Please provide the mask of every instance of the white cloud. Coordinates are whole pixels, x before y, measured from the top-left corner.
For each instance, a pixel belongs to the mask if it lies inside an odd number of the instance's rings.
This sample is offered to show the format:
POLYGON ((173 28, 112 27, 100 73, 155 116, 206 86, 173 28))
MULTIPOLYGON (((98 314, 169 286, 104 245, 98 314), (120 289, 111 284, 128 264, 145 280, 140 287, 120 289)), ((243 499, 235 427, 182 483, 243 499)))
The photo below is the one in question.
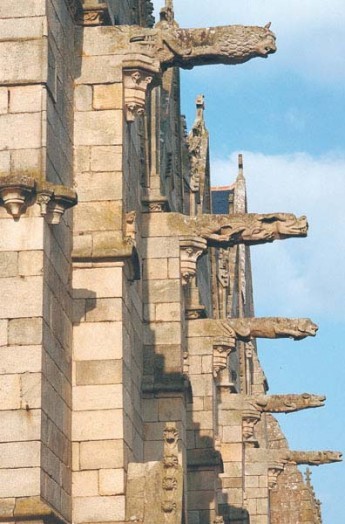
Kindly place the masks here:
MULTIPOLYGON (((194 0, 174 0, 176 18, 182 27, 202 27, 212 25, 239 24, 250 25, 265 25, 268 21, 272 21, 272 29, 277 35, 279 59, 275 60, 275 67, 297 72, 308 77, 313 77, 326 83, 345 76, 344 54, 345 50, 345 38, 343 28, 345 24, 345 4, 343 0, 333 0, 329 3, 322 0, 274 0, 263 0, 259 2, 255 0, 219 0, 215 3, 208 0, 198 0, 196 9, 194 0)), ((159 10, 164 1, 155 0, 157 20, 159 10)))
MULTIPOLYGON (((292 155, 267 156, 259 153, 244 152, 244 159, 250 212, 292 212, 299 216, 306 213, 310 226, 308 239, 290 239, 252 248, 252 256, 254 272, 254 285, 257 314, 297 316, 322 316, 341 320, 344 316, 345 276, 344 210, 345 196, 345 156, 330 155, 317 158, 300 152, 292 155)), ((227 185, 235 178, 237 169, 237 154, 233 153, 228 159, 215 159, 212 163, 213 185, 227 185)))

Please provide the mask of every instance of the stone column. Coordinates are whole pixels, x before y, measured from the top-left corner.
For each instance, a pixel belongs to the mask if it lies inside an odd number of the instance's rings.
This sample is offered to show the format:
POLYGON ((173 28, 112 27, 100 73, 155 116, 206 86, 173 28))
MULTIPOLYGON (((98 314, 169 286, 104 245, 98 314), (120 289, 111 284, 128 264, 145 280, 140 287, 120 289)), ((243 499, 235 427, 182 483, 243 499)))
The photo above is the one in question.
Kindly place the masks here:
MULTIPOLYGON (((75 88, 75 182, 79 192, 79 205, 74 217, 73 262, 74 327, 73 332, 73 516, 74 523, 114 521, 122 523, 125 519, 125 478, 128 462, 143 460, 142 432, 140 414, 141 358, 141 311, 138 306, 140 290, 135 280, 139 275, 139 266, 136 250, 135 209, 126 204, 126 195, 132 190, 128 165, 130 143, 124 92, 124 77, 121 57, 109 51, 109 42, 102 38, 102 27, 85 27, 78 32, 80 66, 75 88)), ((133 156, 133 170, 137 166, 133 156)))
POLYGON ((71 338, 72 305, 70 289, 71 214, 64 209, 76 203, 76 196, 72 188, 72 126, 70 116, 73 97, 73 59, 74 25, 70 5, 64 2, 38 0, 27 2, 2 2, 1 6, 0 67, 0 191, 1 197, 0 220, 1 224, 0 261, 1 294, 0 403, 2 422, 0 434, 0 512, 3 519, 40 521, 45 514, 67 522, 71 519, 71 338))

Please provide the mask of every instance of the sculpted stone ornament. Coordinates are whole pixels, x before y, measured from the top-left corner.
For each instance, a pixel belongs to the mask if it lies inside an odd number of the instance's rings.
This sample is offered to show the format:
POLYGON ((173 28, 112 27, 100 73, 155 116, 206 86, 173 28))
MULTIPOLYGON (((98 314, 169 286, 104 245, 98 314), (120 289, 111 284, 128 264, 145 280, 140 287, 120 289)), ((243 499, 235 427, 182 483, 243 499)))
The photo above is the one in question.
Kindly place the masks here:
POLYGON ((182 507, 182 470, 179 465, 178 456, 178 446, 177 446, 179 435, 174 422, 167 422, 163 432, 164 445, 163 470, 163 474, 161 488, 162 488, 161 509, 164 514, 173 514, 173 519, 167 522, 175 523, 180 522, 180 510, 182 507))
POLYGON ((242 432, 243 440, 244 444, 248 447, 252 447, 256 448, 260 446, 255 436, 255 425, 260 421, 260 415, 255 411, 248 411, 243 413, 242 418, 242 432))
POLYGON ((287 451, 284 455, 284 459, 286 462, 290 462, 294 463, 298 465, 312 465, 316 466, 338 462, 342 462, 342 453, 333 451, 287 451))
POLYGON ((269 465, 268 470, 268 486, 269 490, 275 489, 277 486, 278 477, 284 470, 284 463, 274 462, 269 465))
POLYGON ((213 342, 213 377, 217 378, 222 370, 227 368, 228 364, 228 357, 231 351, 235 350, 236 342, 236 338, 225 337, 216 338, 213 342))
POLYGON ((252 26, 223 26, 195 29, 183 29, 171 24, 158 24, 155 28, 150 29, 133 26, 121 26, 122 33, 126 31, 128 36, 127 44, 129 52, 142 54, 158 61, 162 70, 172 67, 178 67, 190 69, 198 65, 227 64, 234 65, 244 63, 253 58, 260 57, 265 58, 276 51, 276 38, 270 29, 270 23, 264 27, 252 26))
POLYGON ((308 336, 315 336, 318 329, 318 326, 309 319, 295 319, 276 317, 268 317, 254 318, 247 318, 229 319, 222 322, 230 328, 234 330, 238 338, 245 341, 249 340, 252 338, 267 338, 271 339, 282 338, 290 338, 296 340, 300 340, 305 338, 308 336))
POLYGON ((147 64, 143 67, 130 68, 131 63, 127 65, 123 72, 123 80, 125 97, 126 119, 129 122, 133 122, 137 116, 145 114, 146 98, 147 93, 150 86, 153 87, 153 81, 157 72, 155 69, 147 70, 148 65, 147 64))
POLYGON ((216 246, 224 244, 233 245, 239 243, 250 245, 272 242, 275 240, 293 237, 307 237, 308 225, 305 215, 299 218, 292 214, 282 213, 273 213, 271 214, 210 215, 205 215, 196 218, 196 229, 202 237, 207 239, 209 245, 214 245, 216 246))
POLYGON ((198 258, 206 251, 207 247, 206 241, 202 238, 192 237, 194 238, 184 238, 180 240, 180 264, 182 281, 182 285, 187 285, 196 274, 197 262, 198 258))
POLYGON ((86 26, 109 25, 111 24, 111 20, 109 14, 107 3, 96 0, 83 0, 83 9, 79 13, 79 15, 76 21, 78 25, 86 26))
POLYGON ((40 207, 42 216, 45 216, 47 222, 54 225, 59 224, 62 216, 65 210, 77 204, 77 195, 74 190, 64 186, 50 183, 46 181, 42 182, 37 182, 37 180, 30 176, 18 174, 0 177, 0 196, 1 202, 8 212, 15 219, 19 219, 26 211, 29 206, 37 203, 40 207))
POLYGON ((32 200, 35 193, 35 183, 34 179, 25 175, 19 175, 11 176, 0 177, 0 197, 6 210, 14 219, 18 219, 26 210, 32 200))
POLYGON ((288 413, 310 408, 315 408, 324 406, 326 398, 327 397, 318 395, 303 393, 305 394, 273 395, 264 395, 257 397, 251 399, 250 403, 257 409, 262 412, 275 413, 288 413))
POLYGON ((307 237, 308 225, 305 215, 299 218, 292 214, 286 213, 258 214, 234 214, 224 215, 206 214, 195 216, 189 216, 178 213, 167 213, 164 217, 159 217, 146 226, 152 230, 156 229, 164 236, 195 236, 204 238, 209 246, 222 247, 229 247, 238 244, 253 245, 271 242, 275 240, 296 237, 307 237))
POLYGON ((242 64, 255 57, 266 57, 276 51, 275 35, 270 31, 270 23, 264 27, 252 26, 225 26, 197 29, 181 29, 173 20, 173 14, 169 6, 162 12, 161 21, 153 28, 146 28, 138 26, 112 26, 108 29, 112 33, 118 52, 123 54, 122 66, 124 71, 124 93, 127 121, 132 122, 134 117, 145 112, 145 96, 148 84, 152 87, 160 82, 162 72, 171 67, 178 67, 190 69, 198 65, 225 64, 242 64), (134 86, 132 74, 139 74, 143 81, 134 86))

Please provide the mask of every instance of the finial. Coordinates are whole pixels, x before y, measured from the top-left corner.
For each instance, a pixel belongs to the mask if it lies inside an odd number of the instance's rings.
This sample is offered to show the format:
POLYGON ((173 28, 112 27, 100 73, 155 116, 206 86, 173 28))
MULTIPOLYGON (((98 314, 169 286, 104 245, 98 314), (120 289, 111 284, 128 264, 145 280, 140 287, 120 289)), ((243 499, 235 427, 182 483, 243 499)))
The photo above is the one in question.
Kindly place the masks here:
POLYGON ((168 25, 177 25, 174 19, 175 18, 174 13, 174 11, 173 0, 165 0, 165 5, 160 11, 160 22, 164 22, 168 25))
POLYGON ((243 160, 243 156, 244 155, 240 154, 238 156, 238 175, 237 180, 242 179, 244 179, 243 160))
POLYGON ((205 108, 205 98, 203 94, 201 94, 197 96, 196 100, 197 116, 197 120, 203 120, 203 116, 205 108))
POLYGON ((307 468, 305 472, 305 479, 308 486, 311 486, 311 479, 312 473, 310 469, 311 468, 307 468))

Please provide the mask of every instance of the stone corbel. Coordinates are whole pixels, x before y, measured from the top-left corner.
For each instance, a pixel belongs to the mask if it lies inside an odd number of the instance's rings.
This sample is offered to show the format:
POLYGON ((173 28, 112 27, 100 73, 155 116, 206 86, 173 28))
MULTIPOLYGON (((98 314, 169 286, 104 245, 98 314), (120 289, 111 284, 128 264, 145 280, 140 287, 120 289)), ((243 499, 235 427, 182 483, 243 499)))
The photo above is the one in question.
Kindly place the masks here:
POLYGON ((182 285, 186 286, 196 274, 197 262, 198 258, 207 250, 207 242, 204 238, 192 237, 190 238, 182 238, 180 241, 180 264, 182 281, 182 285))
POLYGON ((51 186, 52 194, 48 203, 47 198, 47 190, 43 189, 42 195, 39 199, 40 193, 37 194, 38 198, 41 209, 41 213, 45 218, 47 222, 52 225, 56 225, 60 223, 62 216, 66 210, 73 206, 77 204, 77 196, 74 190, 68 188, 63 186, 51 186), (43 198, 47 203, 42 205, 43 198))
POLYGON ((75 191, 64 186, 52 184, 48 182, 38 183, 34 178, 24 175, 10 175, 5 177, 0 178, 0 196, 2 203, 8 212, 15 219, 19 219, 26 211, 27 207, 35 203, 39 205, 41 209, 41 216, 44 216, 49 224, 59 224, 62 216, 65 210, 77 204, 77 195, 75 191))
POLYGON ((257 448, 260 446, 255 436, 255 426, 261 418, 259 413, 255 411, 247 411, 242 413, 242 428, 243 442, 246 447, 257 448))
POLYGON ((144 195, 142 199, 143 209, 143 213, 161 213, 170 211, 169 203, 168 198, 162 195, 144 195))
POLYGON ((224 337, 216 338, 213 343, 213 365, 212 363, 213 371, 213 376, 215 379, 219 378, 220 372, 228 367, 228 358, 231 352, 235 350, 236 342, 235 333, 234 338, 224 337))
POLYGON ((159 63, 140 55, 127 58, 123 63, 123 76, 124 94, 125 116, 127 122, 134 122, 137 116, 144 115, 146 110, 146 101, 149 90, 158 84, 160 80, 160 72, 161 74, 159 63))
POLYGON ((5 208, 10 215, 15 219, 19 219, 22 214, 24 214, 28 206, 33 200, 35 193, 35 182, 33 178, 23 175, 17 175, 11 176, 12 175, 0 178, 0 197, 5 208))
POLYGON ((111 25, 111 19, 109 13, 108 7, 106 2, 99 2, 96 0, 83 0, 83 8, 78 14, 77 23, 78 25, 87 26, 111 25))
POLYGON ((277 484, 278 477, 284 470, 284 463, 274 462, 269 465, 268 470, 268 486, 269 490, 272 490, 276 488, 277 484))

